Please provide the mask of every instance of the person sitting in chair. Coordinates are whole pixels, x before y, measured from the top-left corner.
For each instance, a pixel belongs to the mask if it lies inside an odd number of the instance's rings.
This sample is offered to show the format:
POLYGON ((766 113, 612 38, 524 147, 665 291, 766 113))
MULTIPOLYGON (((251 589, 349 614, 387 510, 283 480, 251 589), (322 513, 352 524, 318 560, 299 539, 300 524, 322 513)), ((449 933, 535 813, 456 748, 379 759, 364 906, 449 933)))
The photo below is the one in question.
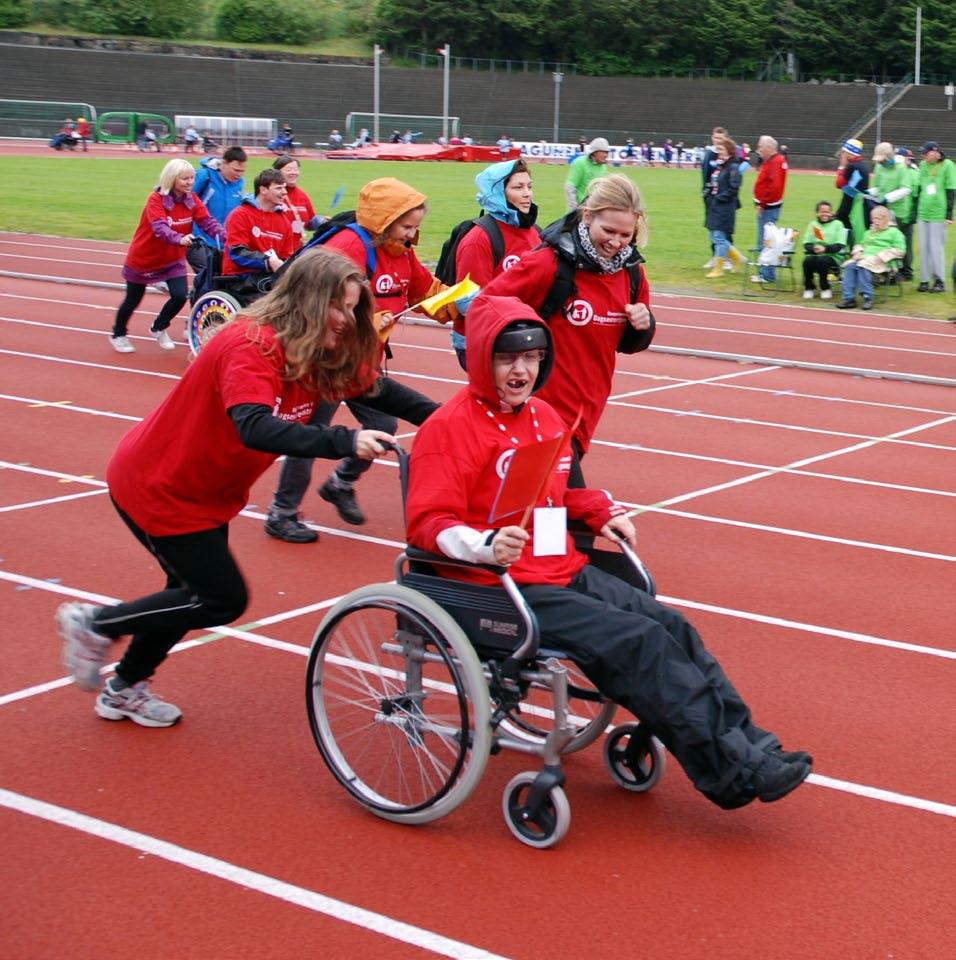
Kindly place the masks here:
POLYGON ((802 266, 804 282, 803 299, 813 299, 815 292, 814 278, 819 277, 820 295, 821 300, 830 300, 832 296, 829 280, 831 274, 839 276, 841 263, 846 253, 847 228, 839 221, 835 220, 832 205, 826 201, 821 201, 816 204, 814 220, 809 223, 804 233, 803 240, 805 255, 802 266))
MULTIPOLYGON (((698 790, 723 809, 735 809, 755 800, 776 801, 797 787, 810 773, 812 758, 804 752, 785 752, 777 737, 754 724, 748 707, 683 615, 644 592, 589 564, 567 533, 565 517, 583 522, 596 533, 634 545, 637 534, 625 511, 602 490, 566 488, 571 459, 569 448, 553 462, 534 506, 533 534, 515 514, 500 527, 490 520, 508 463, 518 448, 569 433, 552 406, 533 396, 547 379, 553 361, 550 331, 528 306, 516 298, 480 294, 469 307, 468 383, 419 427, 411 457, 406 507, 408 539, 414 546, 455 559, 507 567, 537 618, 543 641, 566 651, 603 695, 633 712, 672 752, 698 790)), ((477 567, 435 567, 447 577, 487 584, 499 583, 493 572, 477 567)))
POLYGON ((266 275, 276 272, 298 247, 298 237, 294 232, 285 211, 287 188, 282 172, 271 167, 259 172, 254 181, 255 199, 246 198, 226 218, 226 246, 222 262, 222 275, 266 275))
POLYGON ((906 250, 906 241, 901 231, 891 224, 891 214, 885 206, 876 206, 870 213, 871 226, 863 235, 862 242, 854 246, 849 260, 843 266, 842 301, 836 305, 841 310, 856 307, 856 292, 861 293, 863 310, 871 310, 873 305, 874 274, 889 273, 891 261, 902 259, 906 250))

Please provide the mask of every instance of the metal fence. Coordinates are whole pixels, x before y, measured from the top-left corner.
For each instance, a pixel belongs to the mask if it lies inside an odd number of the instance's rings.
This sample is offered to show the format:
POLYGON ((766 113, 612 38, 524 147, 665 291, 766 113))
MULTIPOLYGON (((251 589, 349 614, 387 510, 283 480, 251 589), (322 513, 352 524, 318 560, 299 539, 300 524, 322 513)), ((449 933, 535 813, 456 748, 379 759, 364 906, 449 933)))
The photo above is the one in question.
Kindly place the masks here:
POLYGON ((35 138, 48 139, 55 135, 66 119, 74 121, 84 116, 90 123, 90 128, 95 128, 97 113, 92 105, 84 103, 60 101, 36 101, 0 99, 0 136, 19 138, 35 138))

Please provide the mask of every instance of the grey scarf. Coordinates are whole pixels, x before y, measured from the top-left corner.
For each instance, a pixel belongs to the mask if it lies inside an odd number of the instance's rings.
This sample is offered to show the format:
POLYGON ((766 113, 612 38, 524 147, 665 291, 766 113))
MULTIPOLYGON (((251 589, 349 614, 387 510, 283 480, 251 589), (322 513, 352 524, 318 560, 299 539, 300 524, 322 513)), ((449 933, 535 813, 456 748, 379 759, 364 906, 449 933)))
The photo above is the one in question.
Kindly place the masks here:
POLYGON ((614 273, 624 268, 633 253, 633 247, 629 244, 625 245, 610 260, 599 255, 591 241, 586 224, 582 218, 578 223, 577 232, 577 239, 585 256, 595 264, 602 273, 614 273))

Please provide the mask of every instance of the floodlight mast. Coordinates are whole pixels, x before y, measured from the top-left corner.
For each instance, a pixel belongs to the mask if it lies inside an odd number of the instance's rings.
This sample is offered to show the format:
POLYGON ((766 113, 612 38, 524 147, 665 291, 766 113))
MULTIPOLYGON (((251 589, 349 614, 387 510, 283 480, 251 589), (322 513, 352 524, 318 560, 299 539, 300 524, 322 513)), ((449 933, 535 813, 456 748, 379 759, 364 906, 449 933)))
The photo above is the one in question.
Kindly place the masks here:
POLYGON ((377 145, 380 141, 380 64, 382 49, 380 45, 374 44, 373 94, 373 138, 372 142, 377 145))
POLYGON ((437 51, 444 57, 443 72, 443 139, 447 145, 448 140, 448 134, 450 106, 449 102, 450 84, 450 45, 447 43, 437 51))

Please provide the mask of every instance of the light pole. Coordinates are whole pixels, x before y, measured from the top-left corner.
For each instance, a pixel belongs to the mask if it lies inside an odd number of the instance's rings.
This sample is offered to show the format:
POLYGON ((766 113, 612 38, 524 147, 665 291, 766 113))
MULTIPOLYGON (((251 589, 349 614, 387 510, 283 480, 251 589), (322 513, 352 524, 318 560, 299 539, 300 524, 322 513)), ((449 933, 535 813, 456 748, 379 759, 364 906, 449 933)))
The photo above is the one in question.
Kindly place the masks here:
POLYGON ((922 7, 918 6, 916 12, 916 27, 915 50, 914 79, 914 86, 920 86, 921 61, 921 43, 922 21, 922 7))
POLYGON ((885 87, 881 85, 877 85, 876 90, 877 101, 876 110, 876 139, 877 143, 882 142, 882 122, 883 98, 885 91, 885 87))
POLYGON ((556 145, 559 141, 560 111, 560 95, 561 83, 565 76, 560 72, 553 72, 554 90, 554 110, 553 133, 553 141, 556 145))
POLYGON ((378 144, 380 132, 380 62, 382 50, 381 45, 375 44, 374 49, 373 90, 373 143, 378 144))
POLYGON ((443 74, 443 123, 442 128, 444 141, 447 145, 448 141, 449 114, 450 112, 449 104, 450 82, 450 46, 447 42, 438 52, 444 57, 443 74))

